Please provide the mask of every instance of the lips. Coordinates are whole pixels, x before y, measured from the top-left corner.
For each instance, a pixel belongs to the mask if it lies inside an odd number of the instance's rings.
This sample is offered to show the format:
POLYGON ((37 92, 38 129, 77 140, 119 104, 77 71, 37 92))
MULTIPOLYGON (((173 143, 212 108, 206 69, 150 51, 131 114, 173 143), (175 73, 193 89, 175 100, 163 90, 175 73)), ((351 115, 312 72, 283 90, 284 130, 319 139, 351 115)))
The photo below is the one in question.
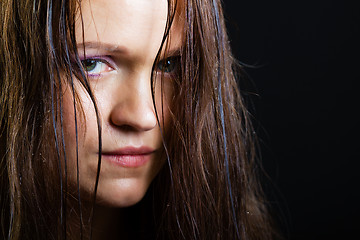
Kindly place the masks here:
POLYGON ((150 160, 152 155, 155 151, 155 150, 149 147, 142 147, 138 148, 134 147, 126 147, 112 151, 106 151, 102 152, 102 155, 103 159, 107 160, 122 167, 132 168, 139 167, 144 165, 150 160))

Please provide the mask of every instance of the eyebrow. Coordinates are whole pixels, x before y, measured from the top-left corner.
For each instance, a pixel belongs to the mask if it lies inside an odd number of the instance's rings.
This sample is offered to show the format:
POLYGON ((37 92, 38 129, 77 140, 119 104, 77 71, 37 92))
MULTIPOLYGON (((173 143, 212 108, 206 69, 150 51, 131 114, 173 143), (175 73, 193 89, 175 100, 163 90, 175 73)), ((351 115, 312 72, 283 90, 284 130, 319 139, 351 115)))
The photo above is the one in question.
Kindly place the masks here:
MULTIPOLYGON (((109 53, 116 54, 121 54, 125 55, 130 51, 124 46, 118 45, 102 42, 89 41, 87 42, 78 43, 77 46, 79 52, 83 51, 86 49, 91 50, 89 49, 97 50, 109 53)), ((176 48, 174 49, 169 49, 165 54, 163 53, 160 54, 160 57, 165 55, 167 57, 175 56, 180 54, 180 48, 176 48)))
POLYGON ((99 50, 111 53, 122 54, 126 54, 128 53, 128 49, 124 46, 107 43, 101 42, 93 42, 89 41, 91 42, 86 42, 78 43, 77 45, 78 51, 82 51, 86 49, 92 49, 99 50))

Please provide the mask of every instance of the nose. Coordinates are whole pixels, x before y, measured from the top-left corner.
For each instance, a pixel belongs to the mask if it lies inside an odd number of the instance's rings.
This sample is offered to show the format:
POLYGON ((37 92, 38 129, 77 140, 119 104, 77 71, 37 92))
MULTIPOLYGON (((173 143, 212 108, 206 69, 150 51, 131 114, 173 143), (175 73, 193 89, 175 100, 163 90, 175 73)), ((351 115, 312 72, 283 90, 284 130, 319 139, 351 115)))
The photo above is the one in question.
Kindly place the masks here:
POLYGON ((115 102, 111 111, 110 118, 112 124, 116 126, 127 130, 144 131, 148 131, 156 127, 157 123, 157 119, 155 114, 155 110, 153 104, 151 90, 150 75, 135 74, 138 75, 134 78, 129 78, 119 87, 117 95, 117 101, 115 102))

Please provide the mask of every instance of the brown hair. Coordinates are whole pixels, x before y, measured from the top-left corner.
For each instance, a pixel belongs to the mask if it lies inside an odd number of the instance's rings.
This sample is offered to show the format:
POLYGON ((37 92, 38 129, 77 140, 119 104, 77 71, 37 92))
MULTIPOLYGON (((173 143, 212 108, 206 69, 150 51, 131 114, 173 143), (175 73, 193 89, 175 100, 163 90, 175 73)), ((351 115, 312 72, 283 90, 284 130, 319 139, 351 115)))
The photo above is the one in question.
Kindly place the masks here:
MULTIPOLYGON (((272 239, 272 233, 264 199, 257 180, 257 168, 255 162, 255 138, 250 119, 236 82, 236 72, 238 68, 232 56, 225 28, 220 0, 184 0, 184 5, 169 1, 168 23, 163 40, 167 38, 175 12, 181 11, 184 19, 184 46, 181 51, 181 66, 180 77, 175 83, 176 93, 171 111, 172 121, 171 134, 165 134, 164 144, 167 154, 167 163, 152 184, 155 224, 158 230, 157 237, 161 239, 272 239)), ((51 0, 17 1, 7 0, 0 3, 1 34, 0 51, 0 115, 1 119, 0 174, 1 236, 10 239, 65 239, 68 231, 66 222, 67 192, 66 159, 62 123, 62 104, 60 71, 72 85, 74 73, 78 77, 96 105, 77 53, 74 29, 76 11, 79 11, 79 3, 75 1, 55 1, 51 0), (61 164, 65 159, 65 167, 61 164)), ((99 123, 99 147, 101 150, 101 136, 99 123)), ((82 200, 78 199, 80 209, 82 200)), ((158 55, 154 64, 160 59, 158 55)))

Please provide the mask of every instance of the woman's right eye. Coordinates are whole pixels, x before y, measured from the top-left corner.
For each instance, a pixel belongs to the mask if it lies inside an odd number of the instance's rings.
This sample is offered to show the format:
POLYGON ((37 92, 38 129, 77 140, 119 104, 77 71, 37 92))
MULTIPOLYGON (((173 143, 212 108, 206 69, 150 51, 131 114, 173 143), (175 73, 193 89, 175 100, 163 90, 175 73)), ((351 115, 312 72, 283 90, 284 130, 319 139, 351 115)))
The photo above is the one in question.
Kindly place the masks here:
POLYGON ((81 62, 86 73, 90 76, 98 76, 107 72, 114 70, 109 64, 108 62, 102 59, 84 59, 86 60, 82 60, 81 62))

